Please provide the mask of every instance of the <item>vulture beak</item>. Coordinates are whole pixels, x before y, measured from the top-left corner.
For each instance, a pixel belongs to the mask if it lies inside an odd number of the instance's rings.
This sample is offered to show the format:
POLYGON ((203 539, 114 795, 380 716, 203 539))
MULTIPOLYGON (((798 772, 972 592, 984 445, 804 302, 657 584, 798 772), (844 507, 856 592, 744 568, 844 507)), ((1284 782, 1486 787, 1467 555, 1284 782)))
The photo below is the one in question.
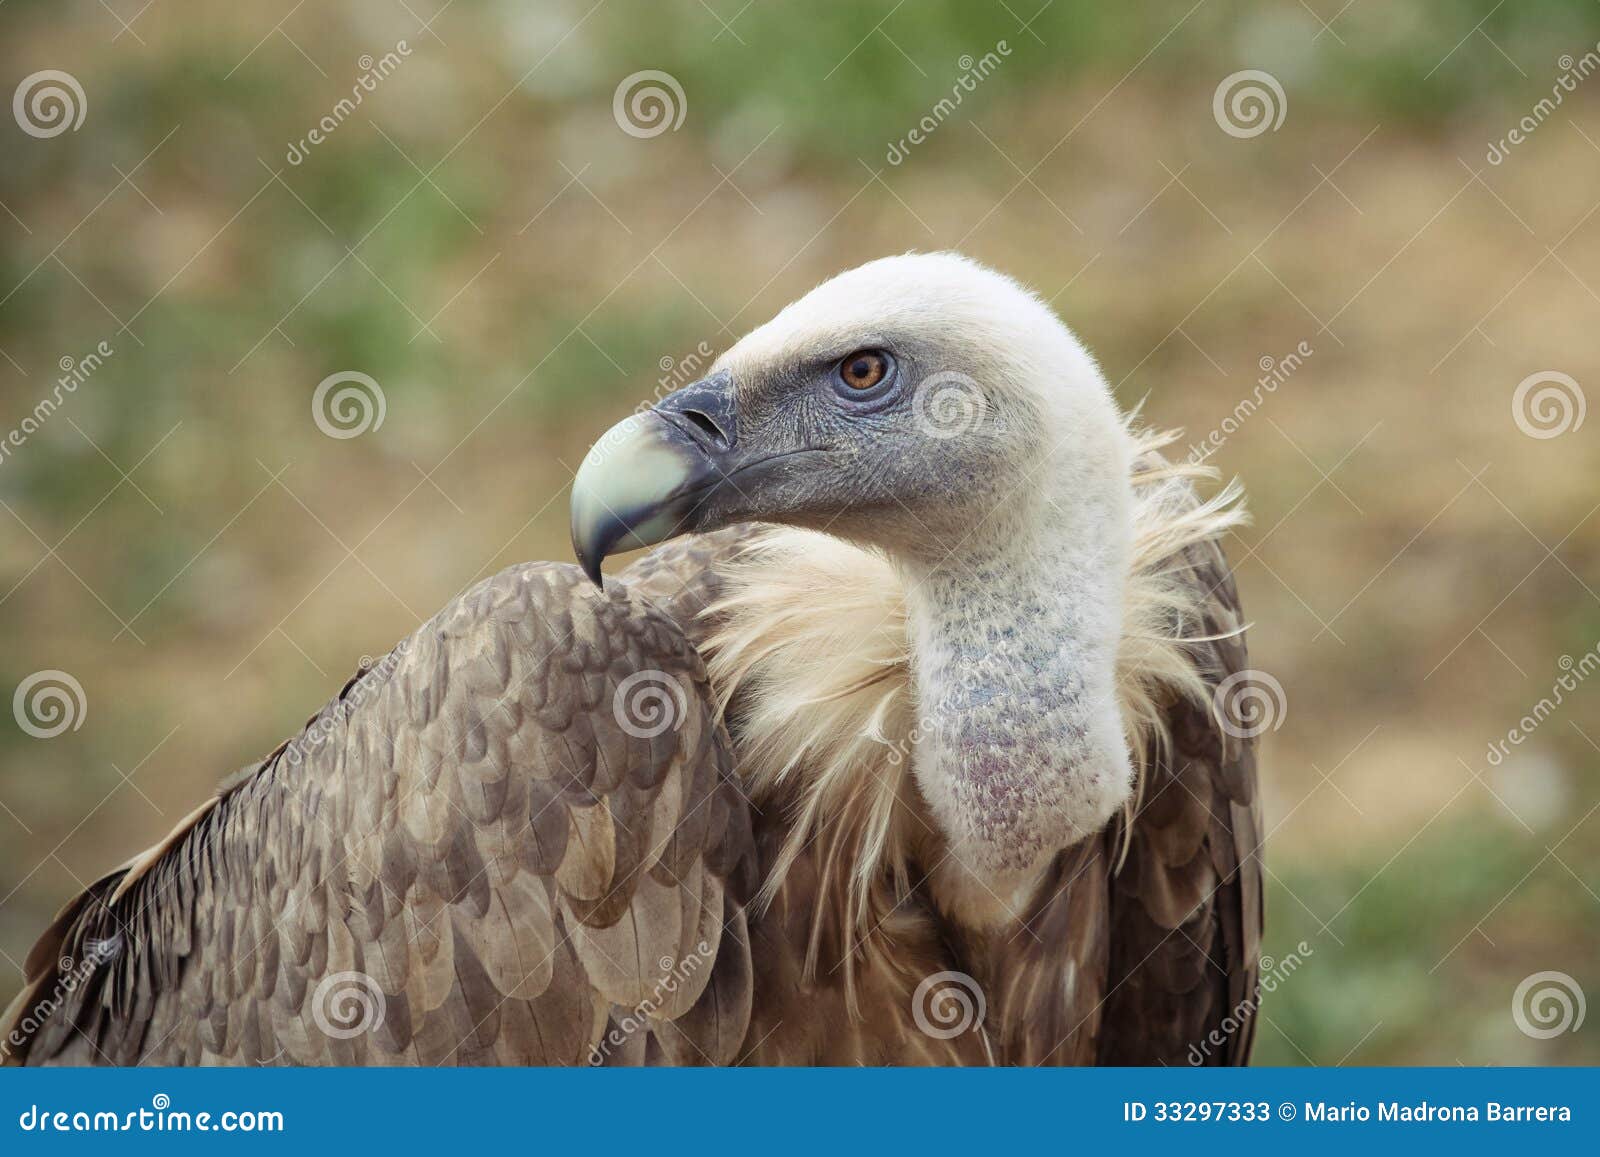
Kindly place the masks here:
POLYGON ((630 416, 608 430, 590 450, 580 466, 573 484, 570 521, 573 548, 579 564, 596 586, 602 586, 600 563, 609 555, 655 544, 697 529, 698 513, 711 493, 736 469, 737 425, 732 376, 725 371, 689 385, 667 396, 651 409, 630 416))

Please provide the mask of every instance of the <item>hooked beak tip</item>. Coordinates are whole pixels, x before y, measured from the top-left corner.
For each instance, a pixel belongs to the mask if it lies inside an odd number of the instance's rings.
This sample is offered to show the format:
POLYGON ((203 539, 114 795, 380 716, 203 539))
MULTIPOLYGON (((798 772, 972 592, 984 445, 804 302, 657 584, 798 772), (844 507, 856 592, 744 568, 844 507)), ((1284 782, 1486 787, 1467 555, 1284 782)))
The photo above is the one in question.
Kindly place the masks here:
POLYGON ((694 495, 717 470, 702 446, 658 413, 649 412, 626 419, 605 434, 585 458, 573 482, 570 520, 573 551, 582 570, 597 588, 604 589, 601 562, 612 554, 652 545, 693 529, 694 495))

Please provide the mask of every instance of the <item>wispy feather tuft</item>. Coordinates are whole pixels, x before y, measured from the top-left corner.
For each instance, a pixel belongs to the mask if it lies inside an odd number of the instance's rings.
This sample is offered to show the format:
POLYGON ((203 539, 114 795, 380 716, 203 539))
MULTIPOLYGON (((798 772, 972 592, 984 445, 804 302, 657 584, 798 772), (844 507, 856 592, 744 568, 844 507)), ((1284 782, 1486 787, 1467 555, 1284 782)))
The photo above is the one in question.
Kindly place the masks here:
MULTIPOLYGON (((878 954, 873 934, 911 888, 911 846, 929 820, 910 773, 915 750, 916 723, 904 595, 900 578, 884 557, 822 534, 787 527, 764 530, 725 571, 725 596, 705 611, 716 626, 706 646, 711 682, 740 738, 740 771, 758 805, 787 809, 793 819, 761 895, 770 905, 800 853, 816 842, 821 875, 817 895, 830 898, 814 912, 806 969, 813 976, 825 951, 852 977, 858 962, 878 954)), ((1202 502, 1194 483, 1219 477, 1205 464, 1168 461, 1159 453, 1180 435, 1137 428, 1132 417, 1126 429, 1133 462, 1133 545, 1117 668, 1120 711, 1132 761, 1140 774, 1167 741, 1164 709, 1179 697, 1205 702, 1206 685, 1190 644, 1198 642, 1209 592, 1197 586, 1184 559, 1189 547, 1224 534, 1247 521, 1236 481, 1202 502)), ((1141 793, 1136 787, 1123 829, 1132 823, 1141 793)))

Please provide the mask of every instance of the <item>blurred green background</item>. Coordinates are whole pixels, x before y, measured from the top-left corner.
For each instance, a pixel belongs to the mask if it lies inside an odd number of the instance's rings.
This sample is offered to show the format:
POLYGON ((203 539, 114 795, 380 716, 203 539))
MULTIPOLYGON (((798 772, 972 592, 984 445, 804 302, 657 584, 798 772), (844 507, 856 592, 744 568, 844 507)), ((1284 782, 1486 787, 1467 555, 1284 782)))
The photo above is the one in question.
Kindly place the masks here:
POLYGON ((872 0, 856 3, 399 0, 221 5, 178 0, 10 1, 0 11, 0 79, 7 94, 46 68, 70 73, 83 91, 81 126, 47 137, 0 119, 0 442, 102 341, 113 353, 0 459, 0 690, 8 697, 36 671, 66 671, 84 688, 77 728, 40 740, 6 717, 0 731, 0 1002, 11 996, 30 942, 70 893, 162 835, 228 771, 264 753, 334 692, 362 655, 380 654, 465 585, 516 560, 568 556, 565 487, 589 440, 657 387, 834 271, 905 249, 958 248, 1037 287, 1096 352, 1123 402, 1199 440, 1302 341, 1314 351, 1227 436, 1211 460, 1246 483, 1256 523, 1232 542, 1257 665, 1283 684, 1288 709, 1261 749, 1270 835, 1269 955, 1310 950, 1263 1006, 1257 1060, 1286 1063, 1600 1063, 1600 1018, 1545 1038, 1520 1031, 1511 1004, 1524 978, 1553 970, 1600 994, 1600 679, 1576 686, 1504 760, 1487 754, 1600 640, 1600 417, 1553 437, 1530 437, 1512 413, 1517 384, 1544 370, 1600 386, 1600 81, 1583 70, 1600 37, 1600 7, 1588 0, 1106 4, 1075 0, 872 0), (370 375, 384 397, 383 421, 354 437, 328 437, 314 419, 317 384, 341 371, 370 375), (1283 122, 1255 134, 1213 111, 1218 85, 1246 68, 1271 74, 1283 122), (618 84, 642 69, 671 75, 682 124, 657 133, 613 114, 618 84), (953 109, 933 110, 989 52, 998 60, 953 109), (891 164, 892 147, 927 115, 938 127, 891 164), (1492 164, 1488 153, 1527 117, 1535 127, 1492 164), (288 159, 324 116, 336 127, 288 159), (378 70, 354 110, 334 110, 378 70))

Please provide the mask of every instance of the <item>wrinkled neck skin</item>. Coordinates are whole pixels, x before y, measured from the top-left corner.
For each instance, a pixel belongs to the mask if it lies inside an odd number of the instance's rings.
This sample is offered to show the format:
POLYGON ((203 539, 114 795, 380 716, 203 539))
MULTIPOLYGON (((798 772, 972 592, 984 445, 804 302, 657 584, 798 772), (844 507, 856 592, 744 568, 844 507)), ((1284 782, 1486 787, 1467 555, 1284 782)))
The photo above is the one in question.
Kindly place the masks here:
POLYGON ((1129 475, 1117 439, 1091 461, 1063 452, 1049 456, 1034 479, 1000 500, 992 515, 966 528, 964 542, 929 541, 922 550, 895 552, 906 585, 918 732, 912 765, 917 783, 947 843, 928 885, 941 909, 971 928, 994 928, 1019 919, 1055 853, 1099 832, 1131 793, 1132 774, 1114 684, 1132 520, 1129 475))

